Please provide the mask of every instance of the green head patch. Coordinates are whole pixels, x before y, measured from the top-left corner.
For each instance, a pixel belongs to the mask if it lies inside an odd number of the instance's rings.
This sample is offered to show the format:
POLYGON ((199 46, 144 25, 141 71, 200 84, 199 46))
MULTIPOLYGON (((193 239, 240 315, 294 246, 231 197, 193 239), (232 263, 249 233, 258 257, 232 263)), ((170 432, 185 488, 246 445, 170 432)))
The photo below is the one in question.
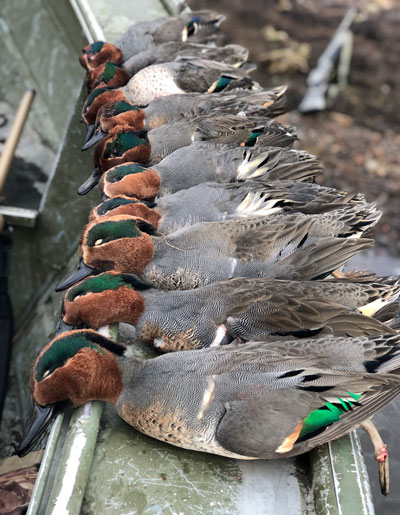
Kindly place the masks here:
POLYGON ((106 144, 104 152, 104 157, 106 158, 119 157, 123 156, 125 152, 133 148, 137 147, 141 145, 148 146, 149 142, 146 138, 142 138, 139 134, 132 131, 127 131, 123 132, 120 132, 115 136, 113 140, 106 144))
POLYGON ((142 173, 148 171, 148 169, 140 165, 135 163, 125 164, 119 165, 107 172, 107 180, 109 183, 113 183, 117 182, 121 180, 126 176, 138 173, 142 173))
POLYGON ((101 51, 105 43, 106 42, 101 41, 97 41, 88 46, 88 48, 85 53, 89 56, 93 55, 101 51))
POLYGON ((102 73, 99 77, 98 82, 107 82, 114 78, 116 71, 117 68, 121 68, 119 66, 111 62, 106 62, 104 70, 102 73))
POLYGON ((139 229, 135 219, 124 219, 126 220, 110 221, 104 221, 93 226, 89 231, 87 235, 87 244, 91 247, 107 243, 111 241, 123 238, 133 238, 141 236, 141 232, 139 229))
POLYGON ((121 114, 125 112, 134 111, 140 111, 139 107, 128 102, 123 100, 124 101, 117 101, 112 103, 104 112, 105 116, 110 117, 115 116, 121 114))
POLYGON ((97 87, 89 94, 86 101, 84 105, 83 112, 86 113, 89 109, 97 97, 107 91, 111 91, 111 88, 101 87, 97 87))
MULTIPOLYGON (((106 273, 105 273, 92 277, 91 277, 80 284, 76 286, 69 289, 67 296, 67 301, 73 302, 76 297, 85 295, 88 293, 99 293, 108 290, 116 290, 125 285, 122 275, 118 275, 106 273)), ((127 286, 131 287, 128 283, 127 286)))
POLYGON ((97 214, 101 216, 102 216, 106 214, 120 206, 125 205, 138 203, 142 203, 134 199, 116 197, 108 200, 102 203, 97 209, 97 214))
POLYGON ((77 332, 55 341, 44 353, 40 358, 37 364, 35 377, 37 381, 43 380, 44 374, 48 375, 47 373, 51 374, 55 369, 61 367, 80 350, 84 348, 89 348, 104 355, 105 351, 88 338, 89 333, 77 332))
POLYGON ((117 290, 123 286, 140 291, 148 289, 153 287, 153 285, 142 280, 132 274, 111 274, 107 272, 88 278, 80 284, 69 289, 66 299, 72 303, 76 297, 85 295, 89 293, 100 293, 109 290, 117 290))

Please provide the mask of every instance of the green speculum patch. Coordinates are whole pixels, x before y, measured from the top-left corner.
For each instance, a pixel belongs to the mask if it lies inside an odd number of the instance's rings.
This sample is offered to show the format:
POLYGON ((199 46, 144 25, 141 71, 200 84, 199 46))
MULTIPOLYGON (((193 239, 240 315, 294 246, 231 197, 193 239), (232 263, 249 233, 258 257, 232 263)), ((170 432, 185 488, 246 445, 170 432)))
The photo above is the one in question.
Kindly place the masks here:
MULTIPOLYGON (((354 403, 350 400, 346 400, 339 398, 337 403, 327 402, 323 407, 313 411, 304 419, 302 428, 297 442, 328 426, 340 420, 341 416, 352 409, 354 407, 354 403)), ((361 398, 361 395, 347 392, 356 402, 361 398)))
POLYGON ((104 355, 105 351, 90 341, 82 335, 78 333, 78 334, 69 335, 53 343, 42 356, 38 362, 36 369, 36 380, 40 381, 43 377, 43 375, 47 370, 51 373, 57 368, 61 367, 80 350, 84 348, 90 348, 104 355))
POLYGON ((128 132, 121 132, 117 134, 116 138, 107 144, 104 151, 104 157, 107 158, 116 157, 120 157, 127 151, 138 146, 143 145, 148 146, 149 144, 148 140, 139 137, 136 133, 130 131, 128 132))
POLYGON ((125 112, 132 111, 140 111, 140 108, 137 106, 129 103, 125 101, 119 101, 112 104, 112 111, 113 115, 117 115, 125 112))
POLYGON ((99 293, 108 290, 116 290, 125 285, 129 287, 133 287, 128 283, 123 280, 123 276, 105 273, 88 279, 82 283, 72 288, 68 291, 67 298, 68 301, 72 302, 76 297, 85 295, 88 293, 99 293))
POLYGON ((263 135, 264 130, 260 128, 261 129, 256 129, 252 131, 251 135, 249 137, 244 143, 245 146, 254 146, 258 138, 262 133, 263 135))
POLYGON ((222 76, 218 81, 213 92, 215 93, 218 92, 222 91, 226 86, 228 86, 232 79, 228 77, 224 76, 222 76))
POLYGON ((94 246, 97 241, 99 245, 121 238, 129 238, 140 237, 141 232, 137 227, 135 220, 122 220, 118 221, 107 221, 99 223, 90 229, 87 238, 87 244, 90 246, 94 246))
POLYGON ((111 183, 117 182, 121 180, 126 176, 138 173, 146 172, 148 169, 138 164, 127 164, 125 165, 120 165, 111 170, 107 172, 107 181, 111 183))

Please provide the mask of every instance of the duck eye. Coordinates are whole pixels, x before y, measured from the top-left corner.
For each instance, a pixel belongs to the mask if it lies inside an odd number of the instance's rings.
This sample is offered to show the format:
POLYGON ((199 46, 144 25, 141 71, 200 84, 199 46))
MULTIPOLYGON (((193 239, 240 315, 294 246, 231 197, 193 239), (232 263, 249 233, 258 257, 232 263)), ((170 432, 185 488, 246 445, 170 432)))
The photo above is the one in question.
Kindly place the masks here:
POLYGON ((50 369, 46 370, 43 374, 42 379, 44 379, 50 375, 50 369))
POLYGON ((95 241, 95 246, 98 246, 102 244, 103 240, 104 239, 99 239, 95 241))

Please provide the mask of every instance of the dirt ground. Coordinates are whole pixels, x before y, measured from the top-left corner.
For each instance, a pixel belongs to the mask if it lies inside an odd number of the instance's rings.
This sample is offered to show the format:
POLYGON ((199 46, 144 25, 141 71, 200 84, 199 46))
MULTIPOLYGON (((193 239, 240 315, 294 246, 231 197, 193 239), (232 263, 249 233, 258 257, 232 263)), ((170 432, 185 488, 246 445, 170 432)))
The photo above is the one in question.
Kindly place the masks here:
POLYGON ((227 18, 222 27, 229 41, 241 44, 250 50, 250 59, 259 66, 253 77, 266 87, 281 84, 289 84, 288 101, 289 113, 278 120, 297 127, 300 140, 296 145, 318 156, 326 168, 324 176, 319 182, 343 190, 360 191, 366 194, 368 200, 376 202, 383 211, 383 216, 375 232, 376 242, 394 255, 400 255, 400 160, 398 151, 400 142, 400 65, 400 4, 394 0, 349 1, 309 0, 254 0, 250 3, 243 0, 188 0, 192 9, 211 8, 227 14, 227 18), (353 38, 353 51, 348 85, 342 89, 329 110, 315 115, 301 115, 296 109, 306 90, 306 79, 309 72, 315 65, 350 5, 355 5, 360 9, 352 26, 353 38))

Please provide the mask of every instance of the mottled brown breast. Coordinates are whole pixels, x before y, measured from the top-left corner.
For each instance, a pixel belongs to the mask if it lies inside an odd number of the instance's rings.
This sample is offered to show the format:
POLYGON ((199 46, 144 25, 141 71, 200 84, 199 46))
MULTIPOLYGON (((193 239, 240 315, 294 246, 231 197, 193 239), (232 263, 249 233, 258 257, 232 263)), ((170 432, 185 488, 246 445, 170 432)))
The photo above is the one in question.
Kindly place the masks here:
POLYGON ((195 412, 190 416, 177 406, 168 407, 160 401, 154 401, 147 405, 133 405, 125 403, 118 409, 119 415, 129 424, 139 431, 149 436, 173 445, 201 452, 206 452, 239 459, 252 460, 257 458, 242 456, 224 449, 216 440, 215 435, 217 425, 210 424, 206 425, 198 424, 195 412))
POLYGON ((173 408, 167 408, 160 400, 147 405, 135 406, 124 403, 119 410, 120 416, 129 424, 144 434, 171 444, 188 448, 193 448, 194 441, 196 436, 193 430, 186 423, 182 412, 177 406, 173 408))

